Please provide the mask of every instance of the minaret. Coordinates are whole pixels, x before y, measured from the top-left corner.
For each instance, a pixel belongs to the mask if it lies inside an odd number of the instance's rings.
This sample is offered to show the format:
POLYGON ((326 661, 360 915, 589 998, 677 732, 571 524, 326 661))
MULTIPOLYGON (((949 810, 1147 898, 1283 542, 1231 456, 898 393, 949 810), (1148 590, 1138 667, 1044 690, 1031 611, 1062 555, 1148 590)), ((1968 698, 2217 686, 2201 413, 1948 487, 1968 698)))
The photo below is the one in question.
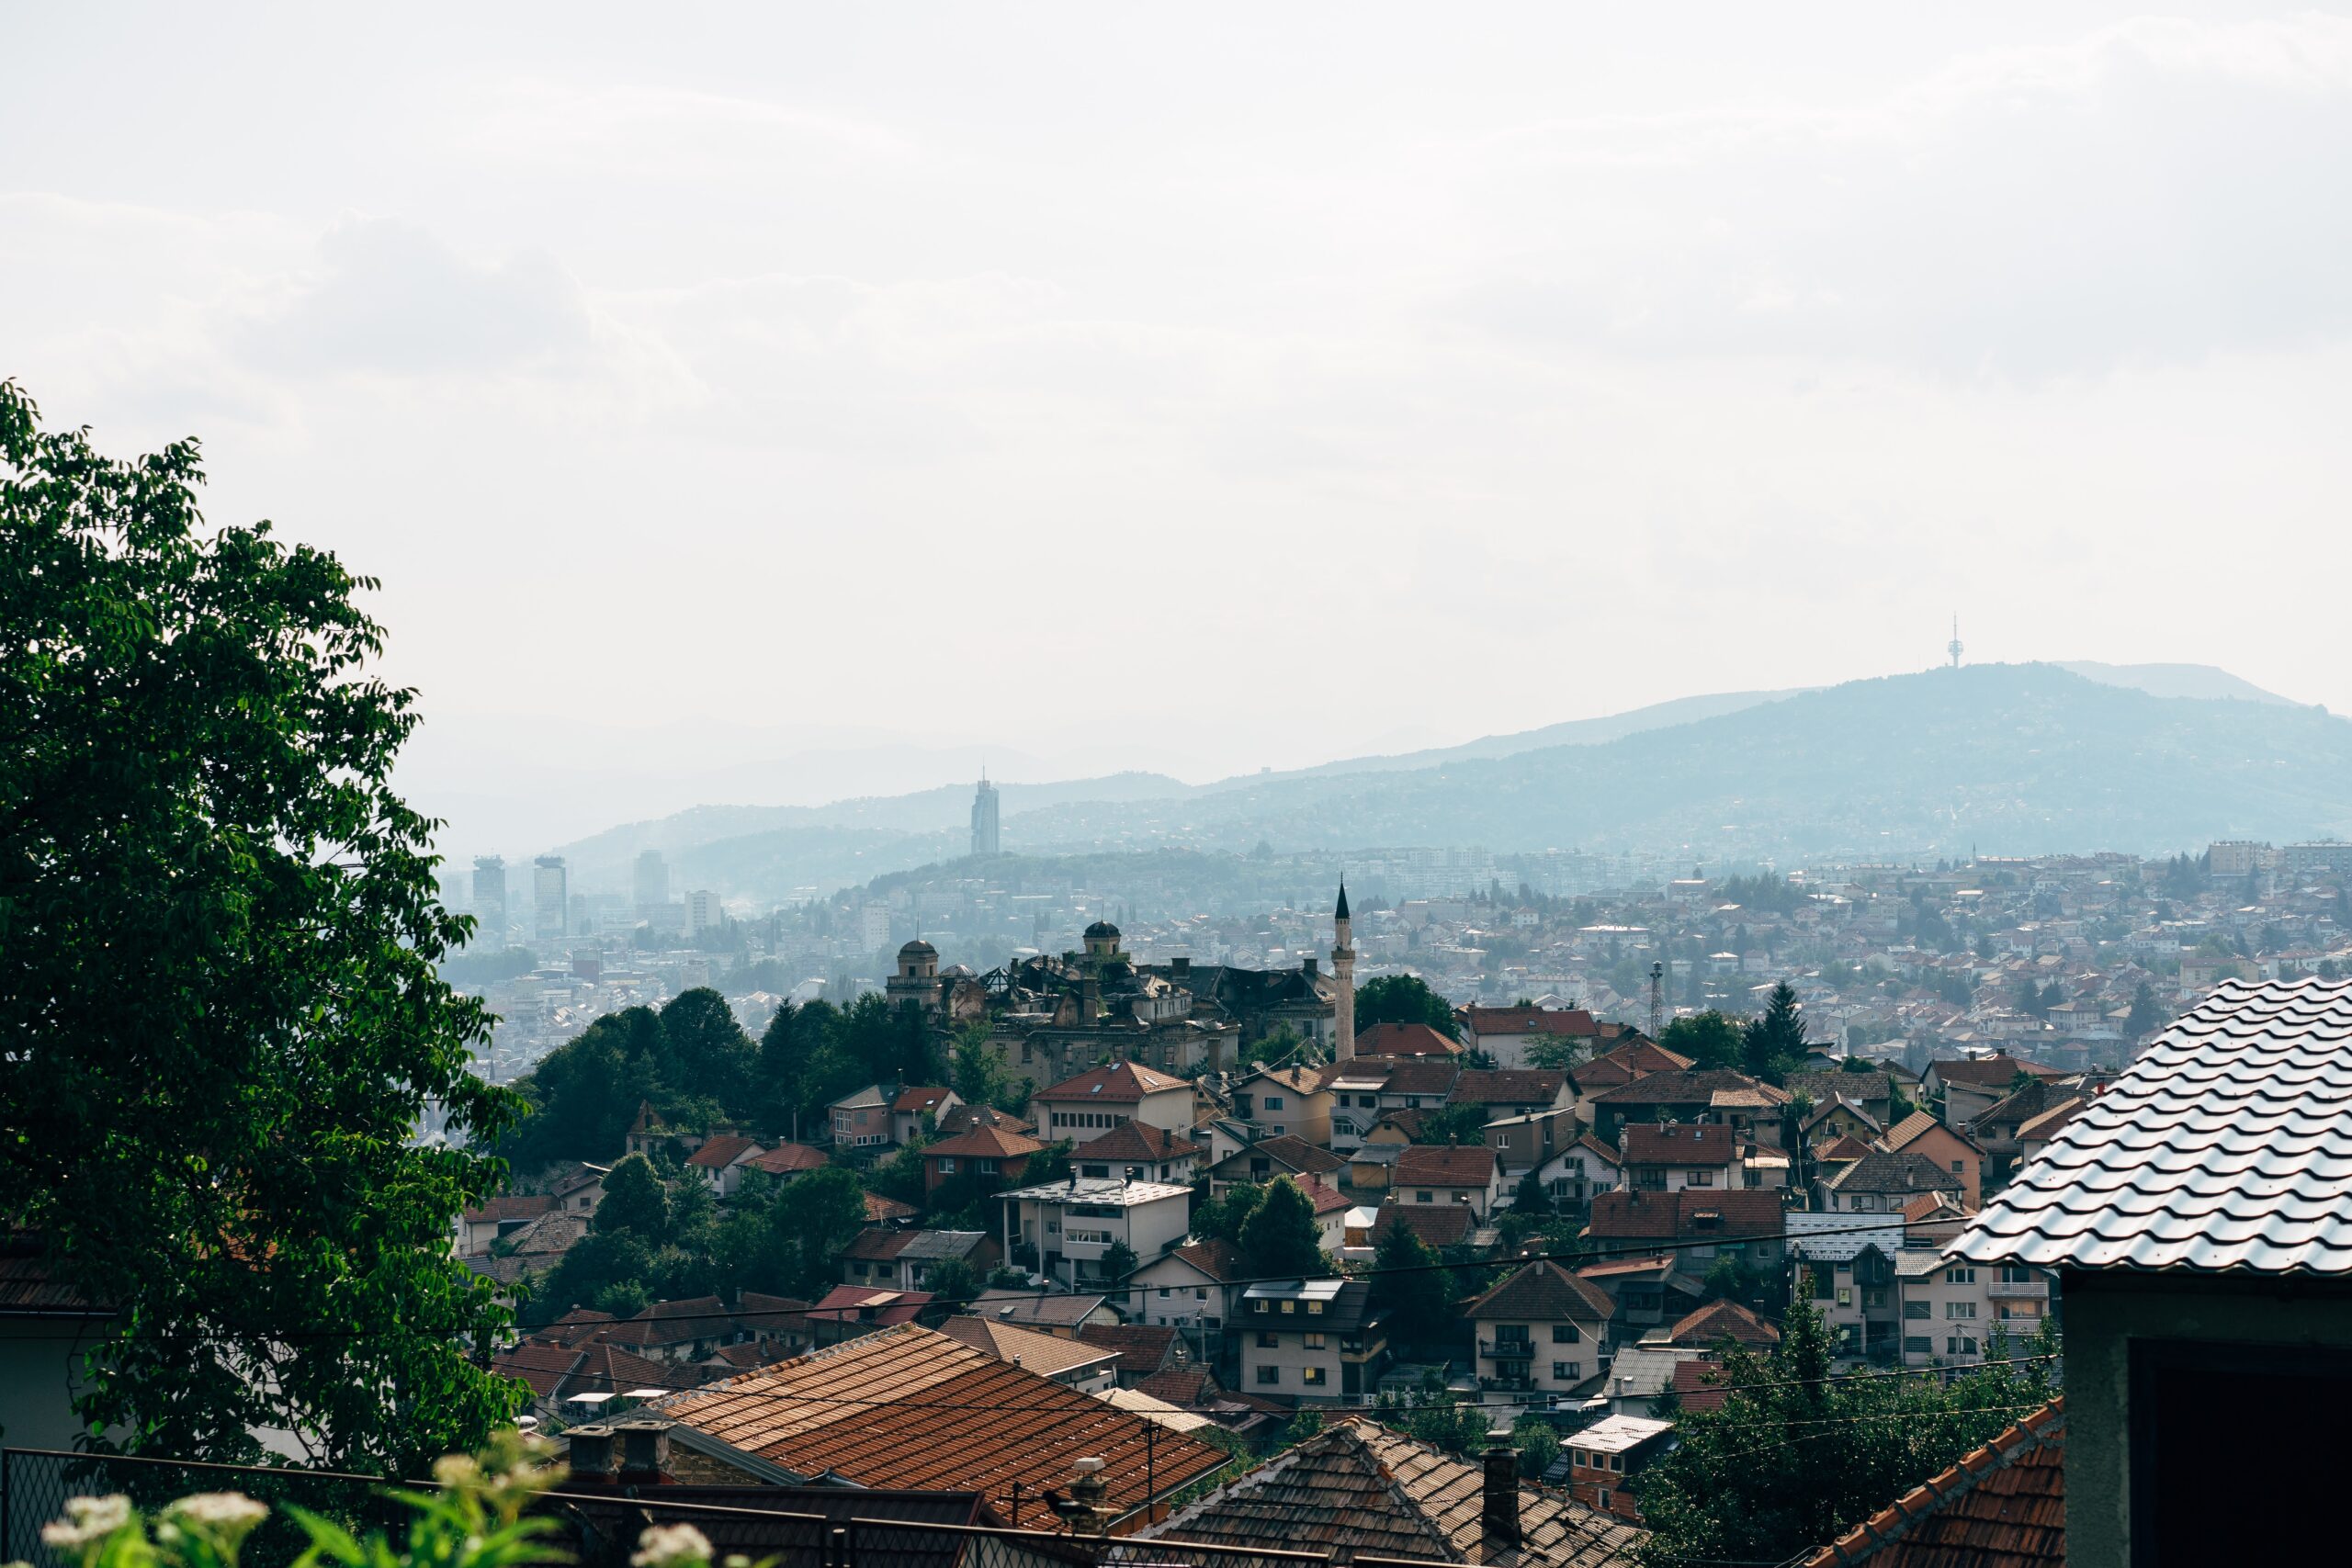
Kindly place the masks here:
POLYGON ((1345 1061, 1353 1058, 1355 1039, 1353 972, 1356 955, 1351 944, 1351 923, 1343 881, 1340 886, 1335 913, 1335 943, 1330 954, 1335 981, 1335 1060, 1345 1061))

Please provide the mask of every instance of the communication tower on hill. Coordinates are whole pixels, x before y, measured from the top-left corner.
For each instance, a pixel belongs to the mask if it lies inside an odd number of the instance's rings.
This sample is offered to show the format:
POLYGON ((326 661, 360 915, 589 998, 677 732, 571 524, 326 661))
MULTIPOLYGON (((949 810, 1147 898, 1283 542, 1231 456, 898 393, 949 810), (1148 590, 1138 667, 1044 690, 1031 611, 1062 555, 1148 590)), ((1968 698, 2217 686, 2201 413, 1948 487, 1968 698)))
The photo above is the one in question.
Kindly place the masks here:
POLYGON ((1956 669, 1960 667, 1963 646, 1958 632, 1956 613, 1953 618, 1951 638, 1946 647, 1952 668, 1956 669))

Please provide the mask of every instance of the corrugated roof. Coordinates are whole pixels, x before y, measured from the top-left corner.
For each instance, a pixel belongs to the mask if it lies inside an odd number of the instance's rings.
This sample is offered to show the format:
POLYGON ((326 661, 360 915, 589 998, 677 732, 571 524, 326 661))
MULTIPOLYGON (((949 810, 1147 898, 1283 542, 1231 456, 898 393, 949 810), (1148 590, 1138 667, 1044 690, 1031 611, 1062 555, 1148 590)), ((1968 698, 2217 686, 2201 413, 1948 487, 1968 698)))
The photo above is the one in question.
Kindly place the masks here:
POLYGON ((1482 1540, 1483 1476, 1481 1469, 1359 1417, 1350 1417, 1202 1498, 1144 1535, 1228 1546, 1343 1551, 1355 1556, 1386 1556, 1537 1568, 1630 1568, 1646 1533, 1555 1494, 1522 1484, 1520 1489, 1521 1545, 1482 1540))
MULTIPOLYGON (((1156 1490, 1164 1495, 1224 1463, 1227 1455, 927 1329, 907 1324, 663 1400, 661 1413, 801 1475, 833 1473, 867 1487, 977 1490, 1002 1507, 1016 1483, 1026 1499, 1067 1484, 1078 1457, 1101 1457, 1111 1505, 1125 1509, 1143 1503, 1148 1468, 1156 1490)), ((1034 1524, 1043 1511, 1033 1502, 1026 1519, 1034 1524)))
POLYGON ((1949 1250, 1961 1258, 1982 1263, 2019 1262, 2043 1268, 2169 1269, 2262 1274, 2352 1275, 2352 982, 2303 981, 2255 984, 2229 980, 2176 1022, 2063 1130, 1984 1211, 1949 1250))
POLYGON ((1875 1568, 2062 1568, 2065 1561, 2064 1411, 2062 1397, 1962 1459, 1804 1560, 1804 1568, 1845 1568, 1866 1562, 1875 1568))

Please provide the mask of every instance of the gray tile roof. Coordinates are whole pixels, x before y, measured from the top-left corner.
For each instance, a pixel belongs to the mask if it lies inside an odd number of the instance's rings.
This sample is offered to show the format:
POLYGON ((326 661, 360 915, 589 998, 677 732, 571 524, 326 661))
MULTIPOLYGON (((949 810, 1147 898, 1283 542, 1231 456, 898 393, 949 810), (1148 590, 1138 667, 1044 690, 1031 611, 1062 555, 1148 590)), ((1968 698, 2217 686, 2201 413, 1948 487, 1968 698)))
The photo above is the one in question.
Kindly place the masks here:
POLYGON ((2229 980, 2167 1030, 2105 1092, 2090 1102, 1951 1247, 1954 1257, 1983 1263, 2019 1262, 2044 1267, 2352 1275, 2352 982, 2303 981, 2253 984, 2229 980))

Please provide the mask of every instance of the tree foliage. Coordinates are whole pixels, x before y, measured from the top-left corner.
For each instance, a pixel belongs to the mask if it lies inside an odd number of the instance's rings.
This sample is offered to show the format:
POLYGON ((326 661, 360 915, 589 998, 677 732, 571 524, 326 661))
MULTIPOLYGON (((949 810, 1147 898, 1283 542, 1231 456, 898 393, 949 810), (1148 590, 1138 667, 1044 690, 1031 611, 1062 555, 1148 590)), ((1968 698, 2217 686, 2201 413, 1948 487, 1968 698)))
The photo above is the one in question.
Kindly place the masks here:
POLYGON ((1808 1049, 1801 1005, 1792 988, 1784 980, 1775 986, 1768 1000, 1767 1012, 1745 1024, 1742 1041, 1743 1069, 1751 1076, 1777 1083, 1800 1068, 1808 1049))
MULTIPOLYGON (((650 1162, 641 1154, 632 1154, 616 1163, 604 1182, 604 1195, 592 1220, 592 1230, 600 1233, 626 1233, 635 1235, 650 1248, 662 1247, 670 1234, 669 1198, 650 1162)), ((698 1178, 686 1178, 696 1189, 702 1185, 698 1178)))
POLYGON ((1456 1325, 1453 1303, 1453 1282, 1438 1252, 1425 1243, 1398 1217, 1394 1217, 1376 1243, 1371 1293, 1373 1301, 1385 1312, 1398 1338, 1418 1345, 1429 1345, 1449 1335, 1456 1325))
POLYGON ((1278 1176, 1263 1185, 1261 1199, 1238 1228, 1238 1243, 1247 1270, 1253 1277, 1316 1277, 1327 1272, 1329 1265, 1321 1247, 1311 1198, 1287 1176, 1278 1176))
POLYGON ((1420 1113, 1413 1141, 1419 1144, 1462 1146, 1482 1144, 1487 1118, 1486 1107, 1475 1104, 1464 1103, 1437 1108, 1420 1113))
POLYGON ((1692 1059, 1698 1070, 1743 1070, 1747 1059, 1740 1023, 1717 1010, 1713 1009, 1675 1019, 1662 1029, 1657 1043, 1667 1049, 1692 1059))
MULTIPOLYGON (((1829 1540, 2055 1396, 2054 1361, 1985 1366, 1945 1382, 1939 1377, 1880 1372, 1831 1381, 1831 1337, 1806 1287, 1783 1318, 1780 1353, 1768 1359, 1733 1347, 1723 1351, 1719 1379, 1732 1392, 1719 1408, 1678 1414, 1679 1448, 1642 1476, 1638 1492, 1645 1521, 1654 1532, 1641 1552, 1647 1568, 1676 1568, 1729 1560, 1781 1561, 1829 1540)), ((1985 1351, 1989 1362, 2057 1351, 2055 1333, 2046 1323, 2041 1337, 2028 1345, 1996 1333, 1985 1351)))
POLYGON ((132 1448, 239 1461, 260 1457, 254 1428, 289 1432, 313 1462, 393 1473, 480 1441, 517 1409, 516 1387, 473 1366, 467 1343, 489 1345, 509 1321, 489 1285, 458 1266, 447 1243, 458 1212, 496 1190, 503 1169, 487 1154, 413 1138, 424 1109, 437 1107, 453 1140, 496 1138, 515 1103, 468 1070, 488 1020, 435 972, 470 927, 439 906, 430 828, 390 785, 393 760, 418 720, 412 695, 370 677, 384 633, 354 602, 375 585, 324 552, 280 542, 268 524, 215 528, 198 515, 199 450, 187 441, 130 463, 101 457, 81 432, 45 432, 22 389, 0 382, 0 950, 1 1227, 37 1242, 53 1276, 115 1314, 89 1341, 82 1416, 132 1448))
POLYGON ((1355 1027, 1359 1033, 1383 1022, 1426 1023, 1453 1041, 1460 1036, 1451 1004, 1418 976, 1401 975, 1377 977, 1357 987, 1355 1004, 1355 1027))

